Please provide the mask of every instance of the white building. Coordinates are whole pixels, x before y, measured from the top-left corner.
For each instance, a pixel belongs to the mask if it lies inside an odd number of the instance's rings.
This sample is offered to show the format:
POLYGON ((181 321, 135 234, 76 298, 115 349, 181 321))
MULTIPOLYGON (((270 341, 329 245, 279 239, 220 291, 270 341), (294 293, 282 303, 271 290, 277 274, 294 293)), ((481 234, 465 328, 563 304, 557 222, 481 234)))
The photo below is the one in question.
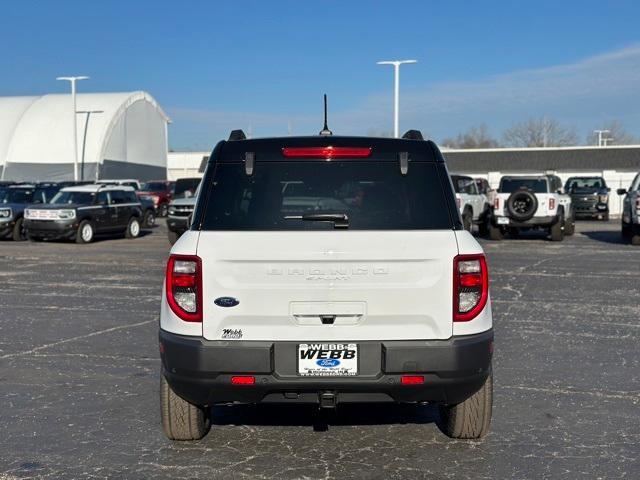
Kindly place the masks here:
POLYGON ((201 168, 208 160, 211 152, 168 152, 167 159, 167 180, 176 180, 180 178, 195 177, 202 177, 203 174, 201 168))
MULTIPOLYGON (((167 156, 167 126, 169 119, 154 99, 147 93, 140 91, 117 93, 78 93, 75 118, 77 135, 78 180, 95 180, 101 178, 137 178, 142 180, 166 178, 167 156)), ((74 179, 73 130, 73 107, 71 94, 51 94, 42 96, 24 97, 0 97, 0 175, 4 180, 31 181, 61 181, 74 179)))

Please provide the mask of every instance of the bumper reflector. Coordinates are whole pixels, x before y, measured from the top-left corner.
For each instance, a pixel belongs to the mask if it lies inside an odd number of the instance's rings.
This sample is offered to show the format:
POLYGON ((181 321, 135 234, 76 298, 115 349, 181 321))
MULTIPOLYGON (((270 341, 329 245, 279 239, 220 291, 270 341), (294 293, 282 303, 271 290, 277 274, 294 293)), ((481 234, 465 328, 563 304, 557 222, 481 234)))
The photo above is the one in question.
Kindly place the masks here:
POLYGON ((404 385, 415 385, 424 384, 424 376, 414 375, 405 375, 401 376, 401 384, 404 385))
POLYGON ((234 385, 254 385, 255 383, 255 377, 253 376, 232 376, 231 379, 231 384, 234 385))

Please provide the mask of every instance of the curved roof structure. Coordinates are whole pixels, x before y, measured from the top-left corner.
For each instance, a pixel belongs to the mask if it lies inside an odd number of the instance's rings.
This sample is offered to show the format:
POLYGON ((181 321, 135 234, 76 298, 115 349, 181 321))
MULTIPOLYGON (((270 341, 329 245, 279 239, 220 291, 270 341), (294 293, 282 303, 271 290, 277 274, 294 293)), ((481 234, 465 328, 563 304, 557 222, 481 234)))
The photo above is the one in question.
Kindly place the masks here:
MULTIPOLYGON (((152 166, 166 168, 166 127, 169 119, 154 99, 144 91, 116 93, 85 93, 77 95, 76 119, 78 163, 82 162, 92 172, 98 173, 105 161, 152 166)), ((73 106, 70 94, 51 94, 38 97, 0 97, 0 167, 4 166, 3 177, 24 180, 24 176, 33 175, 29 180, 60 180, 62 176, 73 176, 73 106), (56 178, 41 178, 46 171, 56 178), (58 165, 53 169, 44 167, 58 165)))

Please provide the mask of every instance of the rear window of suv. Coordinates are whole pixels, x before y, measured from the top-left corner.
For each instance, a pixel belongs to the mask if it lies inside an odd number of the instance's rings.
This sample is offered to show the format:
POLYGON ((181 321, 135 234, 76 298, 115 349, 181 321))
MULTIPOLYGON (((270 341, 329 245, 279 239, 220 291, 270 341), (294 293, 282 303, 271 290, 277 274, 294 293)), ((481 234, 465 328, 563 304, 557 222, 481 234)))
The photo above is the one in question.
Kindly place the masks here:
POLYGON ((334 228, 333 222, 309 221, 294 217, 313 214, 346 214, 349 219, 349 230, 389 230, 452 229, 452 224, 435 162, 411 162, 407 176, 401 175, 398 161, 301 161, 281 161, 257 162, 253 175, 247 176, 242 163, 218 163, 215 167, 211 191, 204 209, 203 230, 330 230, 334 228))
POLYGON ((499 193, 512 193, 518 190, 525 188, 534 192, 535 193, 548 193, 547 182, 545 179, 526 179, 528 178, 518 179, 512 178, 510 179, 504 179, 500 182, 499 193))

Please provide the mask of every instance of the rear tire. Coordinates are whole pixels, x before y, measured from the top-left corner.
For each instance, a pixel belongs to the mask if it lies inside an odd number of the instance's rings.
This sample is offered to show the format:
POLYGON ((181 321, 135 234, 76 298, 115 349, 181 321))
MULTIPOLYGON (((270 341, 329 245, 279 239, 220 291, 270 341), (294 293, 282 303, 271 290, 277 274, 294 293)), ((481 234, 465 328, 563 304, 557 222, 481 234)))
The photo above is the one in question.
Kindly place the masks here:
POLYGON ((490 373, 480 390, 463 402, 455 405, 446 405, 440 407, 440 418, 439 427, 444 434, 452 438, 463 439, 479 439, 485 436, 489 432, 492 415, 492 402, 493 390, 492 373, 490 373))
POLYGON ((166 217, 168 214, 168 204, 164 203, 158 207, 158 216, 162 217, 166 217))
POLYGON ((145 213, 143 224, 145 227, 150 228, 155 226, 156 220, 155 214, 153 211, 149 210, 145 213))
POLYGON ((168 239, 170 244, 173 245, 176 243, 179 237, 179 236, 176 232, 170 231, 168 231, 168 239))
POLYGON ((564 235, 566 236, 570 236, 574 235, 575 231, 575 220, 573 216, 572 217, 566 220, 565 221, 564 235))
POLYGON ((463 228, 469 232, 472 232, 472 212, 466 210, 462 217, 463 228))
POLYGON ((13 229, 12 234, 12 239, 15 241, 22 241, 26 240, 26 235, 23 226, 23 218, 19 218, 16 222, 13 229))
POLYGON ((140 220, 136 217, 131 217, 128 223, 127 228, 125 232, 125 237, 129 239, 138 237, 140 233, 140 220))
POLYGON ((77 230, 76 235, 75 241, 79 244, 83 244, 90 243, 93 239, 95 234, 95 230, 92 223, 87 220, 83 220, 80 224, 77 230))
POLYGON ((498 241, 502 240, 503 236, 501 229, 499 227, 492 225, 489 221, 488 225, 489 237, 491 240, 498 241))
POLYGON ((479 231, 479 235, 483 237, 485 237, 489 235, 489 231, 490 219, 491 217, 489 209, 485 209, 484 213, 480 216, 479 231))
POLYGON ((165 434, 169 439, 185 441, 201 439, 207 434, 210 428, 210 420, 209 409, 199 406, 191 404, 177 395, 171 388, 163 375, 161 375, 160 396, 162 426, 165 434))
POLYGON ((631 236, 631 244, 636 246, 640 245, 640 234, 636 234, 631 236))
POLYGON ((564 217, 565 216, 561 215, 557 222, 551 226, 550 231, 550 236, 552 241, 562 241, 564 238, 564 232, 563 227, 564 221, 564 217))

